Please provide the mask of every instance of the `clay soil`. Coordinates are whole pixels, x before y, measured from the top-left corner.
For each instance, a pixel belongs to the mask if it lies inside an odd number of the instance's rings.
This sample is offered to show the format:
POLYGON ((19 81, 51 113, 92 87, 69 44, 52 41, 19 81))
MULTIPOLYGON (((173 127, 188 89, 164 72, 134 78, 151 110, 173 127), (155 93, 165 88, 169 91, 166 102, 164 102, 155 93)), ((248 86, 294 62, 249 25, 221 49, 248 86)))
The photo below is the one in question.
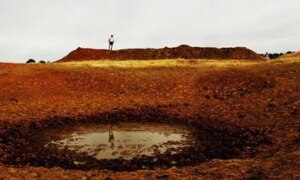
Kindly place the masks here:
MULTIPOLYGON (((218 66, 218 60, 211 63, 196 61, 187 61, 185 65, 171 66, 167 67, 153 66, 148 68, 98 67, 91 64, 76 66, 64 63, 50 64, 0 64, 0 179, 180 179, 217 179, 221 178, 236 179, 257 179, 278 178, 283 179, 300 178, 300 135, 300 60, 296 59, 292 61, 255 62, 242 62, 227 61, 218 66), (103 169, 90 168, 84 170, 58 164, 50 164, 47 160, 34 164, 34 154, 22 154, 22 149, 26 149, 30 132, 43 131, 49 128, 62 128, 70 124, 93 123, 110 123, 119 121, 127 121, 180 123, 201 129, 198 140, 210 142, 204 152, 210 152, 201 161, 186 163, 193 160, 187 156, 180 166, 165 165, 147 169, 103 169)), ((62 163, 67 162, 63 157, 62 163)))

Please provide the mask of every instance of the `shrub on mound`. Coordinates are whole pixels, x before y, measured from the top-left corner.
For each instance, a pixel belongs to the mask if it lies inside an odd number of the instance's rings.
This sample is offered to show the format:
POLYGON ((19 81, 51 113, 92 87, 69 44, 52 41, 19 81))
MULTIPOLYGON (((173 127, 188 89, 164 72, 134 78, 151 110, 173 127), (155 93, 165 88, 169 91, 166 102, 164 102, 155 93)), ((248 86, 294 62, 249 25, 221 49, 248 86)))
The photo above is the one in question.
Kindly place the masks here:
POLYGON ((29 59, 26 63, 35 63, 37 62, 33 59, 29 59))

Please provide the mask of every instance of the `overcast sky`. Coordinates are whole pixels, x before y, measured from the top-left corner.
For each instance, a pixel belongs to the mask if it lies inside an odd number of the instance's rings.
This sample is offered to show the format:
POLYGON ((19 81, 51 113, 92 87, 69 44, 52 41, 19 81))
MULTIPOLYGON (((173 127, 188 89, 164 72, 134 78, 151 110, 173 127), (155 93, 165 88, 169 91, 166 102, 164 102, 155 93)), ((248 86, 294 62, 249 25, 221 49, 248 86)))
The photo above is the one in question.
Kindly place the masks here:
POLYGON ((107 48, 107 41, 111 33, 115 35, 115 49, 130 48, 142 48, 149 47, 158 48, 167 46, 172 47, 182 44, 204 47, 218 47, 245 46, 258 52, 284 52, 288 50, 300 50, 300 0, 0 0, 0 61, 23 62, 31 58, 38 60, 56 60, 61 58, 71 51, 78 47, 101 48, 107 48))

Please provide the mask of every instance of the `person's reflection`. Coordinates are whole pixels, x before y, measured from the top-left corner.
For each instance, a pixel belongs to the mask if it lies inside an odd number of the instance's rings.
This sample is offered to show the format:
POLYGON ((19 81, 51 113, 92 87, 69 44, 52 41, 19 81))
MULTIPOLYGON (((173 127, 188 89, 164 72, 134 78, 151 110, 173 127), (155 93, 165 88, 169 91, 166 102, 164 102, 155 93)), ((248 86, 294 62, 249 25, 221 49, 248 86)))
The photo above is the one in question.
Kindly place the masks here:
POLYGON ((109 142, 111 145, 111 149, 114 149, 114 137, 113 133, 112 126, 110 126, 109 133, 109 142))

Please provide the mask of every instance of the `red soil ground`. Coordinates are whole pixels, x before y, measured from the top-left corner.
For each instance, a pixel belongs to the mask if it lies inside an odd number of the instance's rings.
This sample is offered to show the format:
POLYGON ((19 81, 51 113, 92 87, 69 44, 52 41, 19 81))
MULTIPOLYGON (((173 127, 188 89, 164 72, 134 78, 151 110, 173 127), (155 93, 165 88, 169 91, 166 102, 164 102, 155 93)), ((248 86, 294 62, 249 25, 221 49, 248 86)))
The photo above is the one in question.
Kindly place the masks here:
MULTIPOLYGON (((254 157, 230 159, 216 159, 196 165, 184 167, 173 167, 169 169, 141 170, 130 172, 115 172, 104 170, 93 170, 87 171, 25 166, 17 168, 0 162, 0 179, 133 179, 223 179, 300 179, 300 150, 299 146, 300 128, 300 62, 273 61, 256 63, 248 66, 235 66, 223 67, 206 66, 202 68, 182 67, 124 68, 100 68, 85 66, 70 66, 62 64, 26 64, 0 64, 0 160, 5 154, 5 148, 15 145, 5 141, 3 136, 9 127, 15 127, 14 124, 21 124, 14 132, 18 132, 27 128, 26 123, 33 122, 46 123, 50 119, 58 120, 64 118, 74 121, 81 121, 82 117, 87 117, 99 114, 130 110, 139 113, 141 117, 145 118, 158 112, 168 116, 181 118, 195 122, 204 120, 213 123, 223 123, 233 125, 242 129, 248 128, 265 132, 272 144, 260 146, 254 157)), ((15 138, 19 138, 16 133, 15 138)))
POLYGON ((175 48, 151 49, 127 49, 114 51, 110 51, 101 49, 93 49, 79 48, 75 50, 70 53, 65 57, 58 61, 59 62, 79 61, 84 60, 100 60, 104 59, 109 60, 138 60, 169 59, 222 59, 232 59, 255 60, 265 60, 263 58, 251 50, 243 47, 229 48, 220 48, 222 49, 214 48, 209 48, 191 47, 186 45, 182 45, 175 48))

